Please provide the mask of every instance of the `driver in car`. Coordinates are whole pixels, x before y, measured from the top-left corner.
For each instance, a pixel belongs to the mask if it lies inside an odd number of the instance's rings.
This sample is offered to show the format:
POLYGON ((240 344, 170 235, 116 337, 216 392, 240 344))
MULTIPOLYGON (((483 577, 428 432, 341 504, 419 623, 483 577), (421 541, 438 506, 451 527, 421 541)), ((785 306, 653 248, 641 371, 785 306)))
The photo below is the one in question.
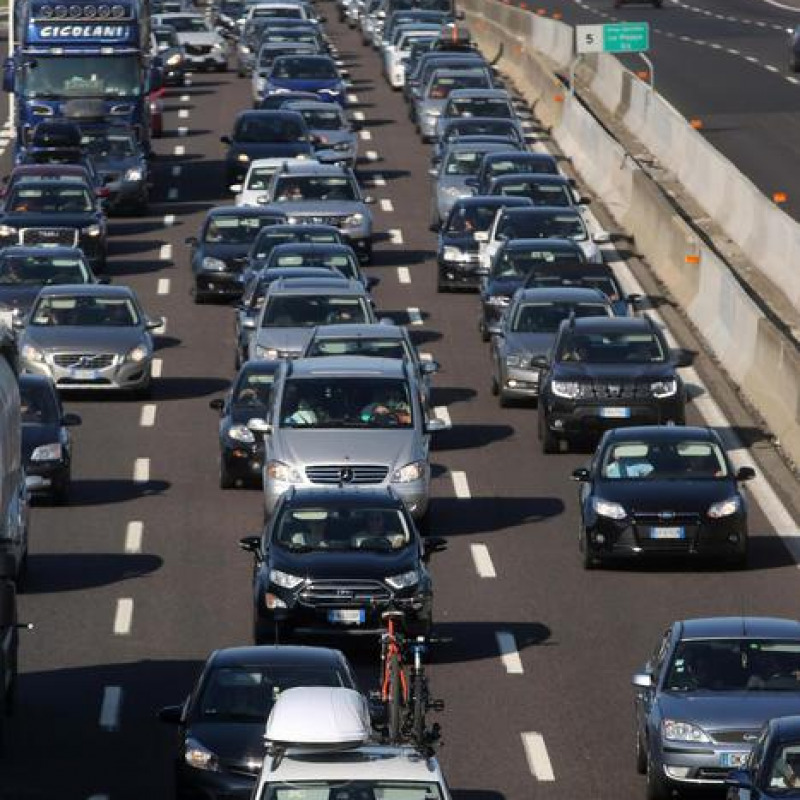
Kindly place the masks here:
POLYGON ((393 390, 380 399, 367 404, 362 410, 360 416, 361 421, 365 422, 390 425, 395 424, 407 425, 411 423, 411 411, 408 402, 398 390, 393 390))

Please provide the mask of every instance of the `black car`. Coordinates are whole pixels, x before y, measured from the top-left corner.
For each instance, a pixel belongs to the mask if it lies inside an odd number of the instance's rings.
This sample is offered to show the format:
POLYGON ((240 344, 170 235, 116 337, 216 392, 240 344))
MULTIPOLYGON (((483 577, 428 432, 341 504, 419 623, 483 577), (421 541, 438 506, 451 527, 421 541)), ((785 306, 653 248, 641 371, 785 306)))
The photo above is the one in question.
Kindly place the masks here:
POLYGON ((276 111, 246 111, 239 114, 235 121, 232 134, 221 137, 221 141, 228 146, 225 162, 226 176, 226 186, 242 182, 251 161, 263 158, 295 158, 299 156, 313 157, 313 147, 308 129, 304 119, 298 112, 278 110, 276 111))
POLYGON ((194 278, 194 301, 201 304, 211 297, 235 298, 243 294, 243 272, 248 262, 248 255, 261 229, 265 227, 285 222, 285 216, 276 211, 249 206, 219 206, 208 212, 199 237, 188 237, 185 242, 191 246, 190 262, 194 278))
POLYGON ((83 180, 19 178, 4 197, 0 215, 0 248, 15 244, 34 246, 57 246, 80 247, 94 272, 101 272, 105 269, 107 250, 107 233, 105 216, 96 197, 83 180))
POLYGON ((181 43, 175 29, 169 25, 153 26, 151 32, 153 48, 151 52, 154 66, 159 66, 161 70, 163 83, 166 86, 183 86, 186 80, 187 64, 185 47, 181 43))
POLYGON ((15 560, 11 555, 0 553, 0 754, 8 738, 6 731, 7 721, 16 708, 18 685, 18 669, 19 629, 33 627, 18 623, 18 611, 16 579, 17 575, 17 568, 15 560))
POLYGON ((219 484, 222 489, 260 483, 264 452, 263 436, 250 430, 246 423, 253 418, 262 418, 266 416, 275 375, 280 362, 274 361, 255 361, 244 363, 225 399, 218 398, 210 401, 209 407, 220 412, 219 436, 220 449, 219 484))
POLYGON ((82 420, 78 415, 70 413, 65 414, 55 385, 49 377, 23 373, 19 379, 21 402, 22 436, 22 452, 30 494, 37 496, 43 495, 49 497, 54 503, 63 504, 68 501, 71 486, 72 442, 68 427, 80 425, 82 420))
POLYGON ((582 519, 580 546, 584 566, 588 568, 611 557, 624 556, 640 558, 651 555, 680 555, 717 557, 741 567, 746 564, 748 532, 746 500, 738 484, 755 476, 751 467, 733 468, 717 433, 710 428, 656 425, 612 430, 604 435, 588 467, 575 470, 572 477, 579 482, 582 519))
POLYGON ((458 289, 477 290, 480 286, 482 272, 479 253, 480 245, 476 235, 485 237, 494 219, 497 210, 501 208, 531 206, 529 198, 497 197, 480 196, 459 199, 454 204, 446 221, 439 229, 437 255, 438 272, 437 291, 442 292, 458 289))
POLYGON ((261 229, 248 254, 248 274, 253 275, 265 267, 273 248, 281 244, 298 243, 342 244, 346 243, 339 229, 333 225, 315 224, 278 224, 261 229))
POLYGON ((175 762, 176 796, 182 800, 249 800, 265 757, 264 731, 272 706, 280 693, 290 688, 312 686, 358 688, 351 665, 340 651, 321 647, 273 646, 269 647, 239 647, 217 650, 209 657, 197 682, 183 704, 161 708, 159 720, 178 725, 178 753, 175 762))
POLYGON ((493 179, 502 175, 518 173, 559 175, 559 169, 555 156, 545 153, 510 150, 503 153, 490 153, 485 156, 476 177, 468 181, 468 185, 473 186, 477 194, 486 194, 493 179))
POLYGON ((550 355, 535 359, 533 365, 541 369, 538 423, 538 433, 544 454, 556 452, 560 443, 598 433, 612 427, 649 424, 684 424, 685 418, 686 392, 676 367, 688 365, 684 356, 673 357, 662 332, 648 316, 638 317, 603 317, 571 318, 562 324, 550 355))
POLYGON ((500 331, 502 318, 515 292, 525 284, 528 273, 541 263, 557 267, 585 263, 585 256, 578 244, 564 239, 534 239, 520 238, 506 240, 494 255, 488 274, 482 276, 480 284, 481 312, 478 325, 482 340, 486 342, 500 331))
POLYGON ((281 497, 261 536, 242 538, 240 547, 253 553, 256 560, 254 582, 254 639, 258 643, 295 634, 375 634, 383 630, 381 614, 391 603, 405 610, 408 630, 418 636, 429 632, 432 622, 432 581, 426 566, 429 555, 445 546, 443 539, 428 537, 423 541, 402 500, 392 492, 342 486, 339 492, 291 489, 281 497))

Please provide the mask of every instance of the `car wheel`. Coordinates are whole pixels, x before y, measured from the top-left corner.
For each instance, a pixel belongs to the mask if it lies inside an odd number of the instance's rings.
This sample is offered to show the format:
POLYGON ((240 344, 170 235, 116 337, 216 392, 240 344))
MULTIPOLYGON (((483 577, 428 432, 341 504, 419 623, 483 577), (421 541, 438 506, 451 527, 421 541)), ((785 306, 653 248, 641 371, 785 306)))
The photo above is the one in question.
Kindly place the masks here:
POLYGON ((277 624, 263 619, 256 613, 254 617, 253 628, 253 640, 256 645, 262 645, 277 641, 277 624))
POLYGON ((512 401, 510 397, 505 393, 499 390, 499 404, 501 408, 508 408, 512 405, 512 401))
POLYGON ((437 283, 437 293, 447 293, 450 291, 450 287, 446 284, 440 280, 437 283))
POLYGON ((482 319, 479 321, 479 330, 482 342, 487 343, 490 341, 490 334, 487 327, 482 319))
POLYGON ((206 294, 195 289, 194 293, 193 291, 194 302, 196 305, 200 305, 205 304, 207 299, 206 294))
POLYGON ((670 788, 659 767, 658 767, 648 758, 646 768, 647 781, 646 786, 646 794, 647 800, 670 800, 672 793, 670 788))
POLYGON ((642 740, 641 734, 637 732, 636 738, 635 759, 637 773, 643 775, 647 775, 647 754, 646 749, 642 740))
POLYGON ((62 506, 68 504, 70 492, 71 477, 69 474, 53 489, 52 498, 52 504, 62 506))
POLYGON ((747 569, 748 557, 747 539, 745 542, 744 547, 729 560, 730 568, 734 570, 743 570, 747 569))
POLYGON ((553 454, 558 452, 559 440, 549 429, 545 422, 543 414, 540 414, 538 420, 538 437, 541 443, 542 454, 553 454))
POLYGON ((235 482, 226 465, 224 459, 220 458, 219 475, 219 487, 224 490, 231 489, 235 487, 235 482))
POLYGON ((581 563, 584 570, 594 570, 598 565, 598 559, 592 555, 586 539, 586 534, 582 527, 581 528, 579 534, 579 549, 581 557, 581 563))
POLYGON ((135 391, 135 395, 136 399, 143 400, 149 400, 152 396, 152 381, 148 379, 147 383, 139 388, 135 391))
POLYGON ((500 394, 499 384, 496 376, 493 374, 491 378, 491 383, 490 388, 492 396, 498 396, 499 392, 500 394))

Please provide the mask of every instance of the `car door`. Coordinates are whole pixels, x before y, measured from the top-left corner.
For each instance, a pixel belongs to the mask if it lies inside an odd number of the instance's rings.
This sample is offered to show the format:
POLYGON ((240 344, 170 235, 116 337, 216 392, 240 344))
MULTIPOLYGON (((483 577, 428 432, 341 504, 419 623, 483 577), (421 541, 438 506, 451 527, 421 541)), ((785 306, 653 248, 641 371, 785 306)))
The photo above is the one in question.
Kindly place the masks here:
POLYGON ((644 744, 648 741, 651 733, 661 723, 653 712, 658 688, 661 682, 663 672, 668 662, 668 657, 672 650, 673 638, 673 633, 671 628, 664 633, 650 660, 645 665, 645 673, 651 675, 652 680, 650 688, 638 688, 636 694, 637 730, 644 744))

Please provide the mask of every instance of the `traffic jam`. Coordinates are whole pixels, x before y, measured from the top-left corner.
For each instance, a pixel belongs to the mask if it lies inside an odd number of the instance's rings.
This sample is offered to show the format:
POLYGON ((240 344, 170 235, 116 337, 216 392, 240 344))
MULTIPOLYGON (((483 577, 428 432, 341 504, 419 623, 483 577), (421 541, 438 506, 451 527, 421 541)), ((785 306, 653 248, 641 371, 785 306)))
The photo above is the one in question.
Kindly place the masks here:
MULTIPOLYGON (((499 689, 457 682, 492 654, 510 675, 534 671, 532 619, 492 627, 487 646, 454 621, 467 595, 496 578, 494 528, 515 529, 573 509, 565 546, 575 588, 671 578, 698 584, 748 580, 754 569, 752 516, 764 527, 748 490, 758 470, 730 453, 720 432, 694 410, 696 387, 686 375, 698 353, 678 344, 613 257, 614 237, 491 54, 477 49, 463 13, 446 0, 227 0, 197 7, 192 0, 28 0, 14 4, 2 81, 9 105, 0 219, 0 799, 59 796, 115 799, 149 786, 150 795, 200 800, 459 800, 465 743, 492 750, 493 734, 467 736, 462 709, 487 694, 486 725, 517 703, 499 689), (141 777, 146 765, 108 768, 116 789, 72 779, 67 757, 56 757, 58 784, 31 773, 31 745, 47 709, 69 750, 71 704, 98 717, 101 732, 154 743, 135 757, 155 764, 157 792, 141 777), (117 581, 131 585, 114 603, 113 635, 130 643, 144 618, 173 625, 140 649, 111 655, 70 607, 98 609, 117 581), (450 376, 477 353, 487 424, 468 426, 450 418, 478 389, 449 387, 450 376), (470 521, 469 448, 506 447, 470 521), (563 482, 563 497, 513 510, 502 502, 503 484, 525 483, 534 496, 546 472, 563 482), (428 311, 399 299, 416 280, 430 287, 431 315, 455 312, 434 336, 428 311), (413 213, 404 231, 383 188, 404 179, 413 213), (208 143, 194 150, 188 103, 205 103, 208 143), (188 664, 169 678, 136 678, 170 653, 188 664), (176 535, 157 558, 144 538, 171 527, 176 535), (398 149, 390 168, 372 137, 387 135, 398 149), (110 659, 126 664, 113 679, 95 673, 110 659), (194 621, 171 642, 182 607, 194 621), (110 532, 123 528, 126 542, 111 556, 110 532), (136 453, 131 480, 115 459, 136 453), (405 146, 425 168, 403 170, 405 146), (158 473, 142 442, 171 467, 158 473), (215 589, 216 568, 239 576, 215 589)), ((631 705, 615 712, 627 742, 609 740, 629 773, 624 785, 653 800, 698 794, 741 799, 791 796, 800 790, 800 620, 761 613, 733 601, 718 615, 690 608, 649 630, 618 691, 631 705)), ((559 741, 549 751, 540 719, 516 735, 509 773, 524 765, 542 797, 569 771, 559 741)), ((37 762, 47 769, 52 742, 37 762)), ((481 798, 503 797, 484 784, 481 798)))

